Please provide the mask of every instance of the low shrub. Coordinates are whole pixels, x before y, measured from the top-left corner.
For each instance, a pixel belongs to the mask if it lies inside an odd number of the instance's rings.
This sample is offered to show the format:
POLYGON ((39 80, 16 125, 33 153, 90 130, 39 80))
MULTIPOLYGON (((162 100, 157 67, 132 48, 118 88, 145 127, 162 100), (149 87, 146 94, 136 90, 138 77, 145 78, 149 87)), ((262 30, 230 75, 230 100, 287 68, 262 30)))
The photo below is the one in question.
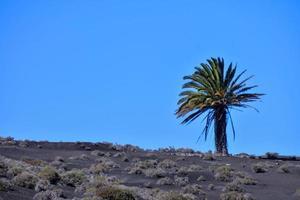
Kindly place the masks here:
POLYGON ((96 156, 103 156, 106 154, 104 152, 97 150, 95 150, 91 152, 91 155, 96 156))
POLYGON ((129 162, 129 158, 126 156, 124 156, 120 159, 124 162, 129 162))
POLYGON ((114 156, 111 157, 118 158, 126 156, 126 153, 125 152, 118 152, 112 155, 114 156))
POLYGON ((119 165, 112 160, 108 158, 104 157, 101 157, 95 160, 100 163, 106 167, 108 169, 117 168, 121 167, 119 165))
POLYGON ((156 160, 148 159, 150 160, 138 161, 139 162, 135 163, 135 166, 141 169, 156 168, 157 164, 158 166, 158 161, 156 160))
POLYGON ((164 194, 159 197, 159 200, 192 200, 192 199, 184 195, 174 191, 169 191, 171 192, 168 192, 164 194))
POLYGON ((50 185, 50 182, 48 180, 44 180, 40 179, 36 184, 34 189, 36 192, 45 191, 48 189, 49 189, 50 185))
POLYGON ((8 167, 4 162, 0 161, 0 177, 6 177, 8 169, 8 167))
POLYGON ((220 200, 254 200, 254 199, 250 194, 246 193, 246 194, 234 191, 229 191, 231 192, 222 193, 220 196, 220 200))
POLYGON ((187 177, 180 177, 176 175, 174 177, 175 184, 179 186, 186 186, 189 182, 189 178, 187 177))
POLYGON ((216 159, 215 158, 211 152, 207 152, 209 153, 204 153, 202 157, 203 161, 204 160, 212 161, 216 159))
POLYGON ((12 189, 12 185, 10 181, 10 180, 3 178, 1 178, 0 181, 0 191, 7 191, 12 189))
POLYGON ((47 166, 43 168, 38 174, 39 177, 44 180, 48 180, 51 184, 56 184, 60 179, 60 177, 56 170, 54 168, 47 166))
POLYGON ((119 188, 115 186, 103 186, 105 187, 98 188, 96 191, 95 195, 99 197, 101 197, 106 200, 136 200, 136 196, 132 191, 124 189, 119 188))
POLYGON ((268 167, 265 163, 261 162, 257 163, 252 165, 252 170, 256 173, 264 173, 268 171, 268 167))
POLYGON ((81 160, 89 160, 89 156, 85 154, 81 154, 78 159, 81 160))
POLYGON ((284 164, 280 166, 277 170, 278 172, 285 173, 290 173, 289 166, 286 164, 284 164))
POLYGON ((214 190, 215 188, 214 184, 210 184, 207 186, 208 190, 214 190))
POLYGON ((13 178, 13 183, 18 186, 27 188, 32 189, 34 188, 38 180, 38 178, 34 175, 28 172, 21 172, 23 173, 19 174, 13 178))
POLYGON ((161 178, 155 183, 158 185, 174 185, 174 181, 170 178, 168 177, 164 177, 166 178, 161 178))
POLYGON ((248 177, 242 177, 244 178, 238 177, 234 180, 234 182, 239 183, 245 185, 256 185, 257 183, 257 181, 256 180, 252 178, 247 176, 248 177))
POLYGON ((203 168, 203 167, 199 165, 191 164, 193 165, 191 165, 187 167, 188 166, 183 166, 179 168, 178 173, 184 175, 186 175, 191 172, 198 172, 204 169, 203 168))
POLYGON ((203 170, 203 167, 199 165, 198 165, 193 164, 189 166, 189 172, 197 172, 203 170))
POLYGON ((66 160, 64 158, 60 156, 56 156, 54 160, 58 162, 64 162, 66 160))
POLYGON ((23 172, 24 169, 20 166, 13 166, 9 168, 7 172, 8 175, 13 178, 14 177, 23 172))
POLYGON ((200 175, 197 179, 197 181, 206 181, 206 178, 202 175, 200 175))
POLYGON ((234 173, 233 174, 234 170, 229 166, 226 165, 218 167, 214 170, 215 174, 215 176, 214 174, 215 179, 220 181, 227 182, 232 181, 234 173))
POLYGON ((186 186, 182 188, 182 190, 184 193, 188 193, 192 194, 197 195, 197 196, 202 195, 202 196, 206 194, 202 189, 202 186, 198 184, 193 184, 189 185, 186 185, 186 186))
POLYGON ((134 174, 139 175, 143 174, 143 170, 137 167, 131 167, 133 168, 128 168, 128 174, 134 174))
POLYGON ((237 176, 234 181, 235 182, 245 185, 256 185, 257 183, 257 181, 249 175, 245 173, 241 172, 237 172, 235 175, 237 176))
POLYGON ((172 168, 177 167, 176 161, 175 163, 174 161, 169 159, 166 159, 158 163, 158 167, 165 169, 169 169, 172 168))
POLYGON ((228 183, 223 189, 223 191, 227 192, 232 191, 239 192, 243 192, 246 190, 237 182, 230 182, 232 183, 228 183))
POLYGON ((94 174, 99 174, 110 171, 110 167, 109 167, 103 163, 99 163, 95 164, 92 164, 90 168, 90 172, 94 174))
POLYGON ((83 183, 86 179, 86 177, 82 170, 73 169, 73 170, 66 172, 61 176, 61 179, 64 184, 74 187, 83 183))
POLYGON ((152 168, 144 170, 144 173, 146 177, 157 178, 161 178, 166 176, 167 172, 164 170, 160 168, 152 168))
POLYGON ((40 192, 34 195, 33 200, 55 200, 62 199, 64 196, 63 191, 60 189, 57 189, 53 190, 49 190, 40 192))
POLYGON ((39 159, 35 159, 29 158, 24 157, 23 159, 22 157, 22 161, 30 165, 35 166, 43 166, 47 164, 45 161, 39 159))

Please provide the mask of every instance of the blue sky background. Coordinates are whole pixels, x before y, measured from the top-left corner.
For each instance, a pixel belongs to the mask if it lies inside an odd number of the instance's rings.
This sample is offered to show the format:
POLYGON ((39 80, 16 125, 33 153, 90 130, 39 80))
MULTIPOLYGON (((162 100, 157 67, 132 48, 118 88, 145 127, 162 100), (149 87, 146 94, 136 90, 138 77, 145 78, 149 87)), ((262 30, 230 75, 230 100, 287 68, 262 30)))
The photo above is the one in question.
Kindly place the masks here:
POLYGON ((196 140, 202 129, 201 119, 187 126, 180 125, 180 120, 175 117, 176 104, 183 82, 182 77, 193 72, 195 66, 212 56, 223 56, 227 63, 232 62, 237 63, 239 71, 248 69, 248 75, 254 74, 255 78, 251 82, 261 85, 256 91, 266 93, 261 102, 252 104, 259 109, 260 113, 250 110, 233 113, 237 136, 234 142, 229 128, 229 149, 231 153, 247 152, 257 154, 273 151, 285 154, 300 154, 299 104, 300 100, 299 78, 300 68, 300 5, 299 1, 260 1, 170 1, 121 1, 7 1, 0 1, 0 135, 24 139, 59 141, 109 141, 122 144, 129 143, 146 148, 173 147, 188 147, 203 151, 214 149, 212 133, 207 142, 201 139, 197 145, 196 140))

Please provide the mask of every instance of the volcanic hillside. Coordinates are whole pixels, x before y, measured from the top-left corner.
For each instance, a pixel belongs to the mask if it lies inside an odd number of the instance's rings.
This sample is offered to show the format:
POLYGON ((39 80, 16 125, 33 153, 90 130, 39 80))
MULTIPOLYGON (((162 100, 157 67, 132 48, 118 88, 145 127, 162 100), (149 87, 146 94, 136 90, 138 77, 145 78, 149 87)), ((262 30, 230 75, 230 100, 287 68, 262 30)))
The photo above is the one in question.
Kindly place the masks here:
POLYGON ((226 157, 217 156, 210 152, 204 153, 185 148, 176 149, 172 148, 153 150, 145 150, 132 145, 119 145, 106 142, 93 143, 79 142, 72 143, 67 142, 27 141, 17 141, 10 137, 0 139, 0 200, 61 200, 65 199, 74 200, 206 200, 213 200, 217 199, 226 200, 293 200, 300 199, 300 158, 291 156, 281 156, 275 153, 268 153, 263 156, 256 156, 243 153, 237 155, 226 157))

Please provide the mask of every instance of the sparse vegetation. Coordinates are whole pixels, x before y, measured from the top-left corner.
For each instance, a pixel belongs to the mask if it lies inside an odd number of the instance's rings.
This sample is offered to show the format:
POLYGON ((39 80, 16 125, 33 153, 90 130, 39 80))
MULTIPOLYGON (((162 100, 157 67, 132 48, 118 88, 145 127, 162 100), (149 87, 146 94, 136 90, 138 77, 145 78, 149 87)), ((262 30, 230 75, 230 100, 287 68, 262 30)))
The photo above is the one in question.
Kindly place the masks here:
POLYGON ((22 157, 22 161, 33 166, 43 166, 47 163, 45 161, 38 159, 25 158, 27 157, 23 158, 22 157))
MULTIPOLYGON (((5 157, 0 155, 0 197, 4 193, 5 200, 17 200, 13 197, 9 199, 5 196, 25 190, 25 193, 24 200, 32 199, 36 200, 47 199, 100 200, 118 199, 141 200, 207 200, 216 195, 222 200, 253 200, 253 196, 246 192, 250 191, 255 197, 260 186, 266 183, 264 176, 269 175, 277 175, 287 183, 288 178, 292 178, 294 183, 297 183, 297 174, 300 168, 299 161, 288 162, 271 159, 261 159, 257 155, 255 160, 235 157, 231 158, 217 156, 215 160, 203 160, 205 154, 183 149, 179 151, 174 148, 160 149, 164 152, 146 150, 130 151, 122 146, 118 146, 122 151, 104 149, 105 153, 98 156, 97 152, 90 155, 88 159, 64 159, 71 156, 79 158, 82 153, 86 151, 84 147, 98 148, 85 142, 82 150, 55 155, 41 160, 44 155, 34 157, 24 154, 23 158, 19 160, 5 157), (270 171, 270 173, 257 175, 252 167, 257 166, 270 171), (121 161, 125 156, 130 158, 128 162, 121 161), (52 165, 54 160, 58 165, 52 165), (292 173, 295 177, 285 173, 292 173), (281 175, 273 172, 279 171, 281 175), (106 157, 109 152, 111 157, 106 157)), ((30 144, 27 148, 34 148, 36 156, 40 153, 36 143, 30 144)), ((287 197, 282 199, 288 199, 292 195, 297 196, 300 191, 296 191, 289 194, 285 192, 282 196, 287 197)), ((43 144, 43 151, 47 150, 49 144, 43 144)), ((214 156, 211 151, 206 154, 214 156)), ((55 153, 60 151, 55 149, 55 153)))
POLYGON ((177 192, 172 191, 167 193, 166 193, 163 195, 162 196, 159 200, 192 200, 192 199, 177 192))
POLYGON ((288 165, 287 164, 283 164, 285 165, 281 165, 278 169, 278 172, 285 173, 290 173, 290 170, 288 165))
POLYGON ((234 181, 234 182, 229 183, 224 187, 224 191, 227 192, 231 191, 240 192, 244 192, 245 190, 239 183, 234 181))
POLYGON ((170 169, 176 167, 177 167, 176 161, 175 163, 174 161, 169 159, 166 159, 164 160, 160 162, 159 161, 158 167, 165 169, 170 169))
POLYGON ((51 184, 55 184, 60 180, 60 176, 59 175, 55 169, 49 166, 47 166, 43 168, 38 174, 39 177, 44 180, 48 180, 51 184))
POLYGON ((230 166, 224 165, 225 166, 221 166, 215 169, 215 174, 214 176, 216 180, 227 182, 232 181, 233 177, 233 171, 234 171, 230 166))
POLYGON ((206 181, 205 177, 202 175, 198 177, 197 180, 198 181, 206 181))
POLYGON ((100 197, 107 200, 135 200, 135 194, 131 191, 123 189, 113 186, 103 186, 105 187, 98 188, 96 191, 95 195, 98 197, 100 197))
POLYGON ((91 155, 96 156, 103 156, 106 154, 104 152, 97 150, 95 150, 91 152, 91 155))
POLYGON ((86 180, 86 176, 85 175, 81 170, 73 169, 73 170, 66 172, 63 174, 62 173, 61 179, 62 177, 62 182, 66 184, 67 185, 75 187, 76 186, 81 184, 86 180))
POLYGON ((166 171, 160 168, 151 168, 149 169, 145 169, 144 172, 145 176, 148 177, 154 177, 158 178, 165 177, 167 173, 166 171))
POLYGON ((12 189, 12 184, 11 184, 10 180, 4 178, 0 178, 0 191, 7 191, 12 189))
POLYGON ((202 195, 202 196, 206 194, 203 189, 201 185, 197 184, 191 184, 184 186, 182 189, 183 192, 186 193, 193 194, 197 196, 202 195))
POLYGON ((268 167, 265 163, 261 162, 254 164, 252 166, 253 171, 256 173, 264 173, 268 171, 268 167))
POLYGON ((175 175, 174 178, 175 184, 179 186, 184 186, 188 184, 189 183, 189 179, 186 175, 186 177, 182 177, 175 175))
POLYGON ((37 183, 38 179, 37 176, 28 172, 21 172, 23 173, 19 174, 13 178, 13 183, 18 186, 27 188, 32 189, 34 188, 36 183, 37 183))
POLYGON ((98 163, 96 164, 92 164, 90 168, 90 172, 94 174, 99 174, 110 171, 112 169, 104 163, 98 163))
POLYGON ((56 189, 54 190, 48 190, 37 193, 33 198, 33 200, 43 200, 52 199, 54 200, 58 199, 62 199, 64 196, 63 191, 60 189, 56 189))
POLYGON ((220 199, 223 200, 254 200, 254 199, 250 194, 246 193, 246 194, 234 191, 230 191, 230 192, 223 193, 220 195, 220 199))
POLYGON ((0 161, 0 177, 5 177, 7 175, 8 167, 5 163, 0 161))
POLYGON ((36 184, 34 189, 36 192, 45 191, 48 189, 49 189, 50 185, 50 181, 48 180, 46 180, 40 179, 36 184))
POLYGON ((160 178, 157 182, 156 184, 159 185, 173 185, 174 183, 174 182, 171 178, 167 177, 163 178, 160 178))

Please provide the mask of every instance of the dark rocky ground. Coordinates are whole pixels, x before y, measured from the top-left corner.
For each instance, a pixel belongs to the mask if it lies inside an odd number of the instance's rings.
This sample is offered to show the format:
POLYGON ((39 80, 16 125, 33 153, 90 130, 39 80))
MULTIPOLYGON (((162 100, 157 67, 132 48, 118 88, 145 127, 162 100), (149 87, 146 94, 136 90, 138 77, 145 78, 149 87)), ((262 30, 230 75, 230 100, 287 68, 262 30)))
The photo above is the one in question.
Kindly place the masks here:
POLYGON ((132 200, 137 199, 152 200, 212 200, 216 199, 227 200, 293 200, 300 199, 300 157, 282 156, 272 153, 261 156, 254 156, 243 154, 227 157, 223 157, 208 153, 195 152, 190 149, 176 149, 170 148, 155 150, 144 150, 132 145, 117 145, 109 143, 87 143, 79 142, 75 143, 55 142, 16 141, 11 138, 0 138, 0 200, 7 200, 60 200, 64 199, 83 200, 99 200, 103 199, 114 200, 132 200))

